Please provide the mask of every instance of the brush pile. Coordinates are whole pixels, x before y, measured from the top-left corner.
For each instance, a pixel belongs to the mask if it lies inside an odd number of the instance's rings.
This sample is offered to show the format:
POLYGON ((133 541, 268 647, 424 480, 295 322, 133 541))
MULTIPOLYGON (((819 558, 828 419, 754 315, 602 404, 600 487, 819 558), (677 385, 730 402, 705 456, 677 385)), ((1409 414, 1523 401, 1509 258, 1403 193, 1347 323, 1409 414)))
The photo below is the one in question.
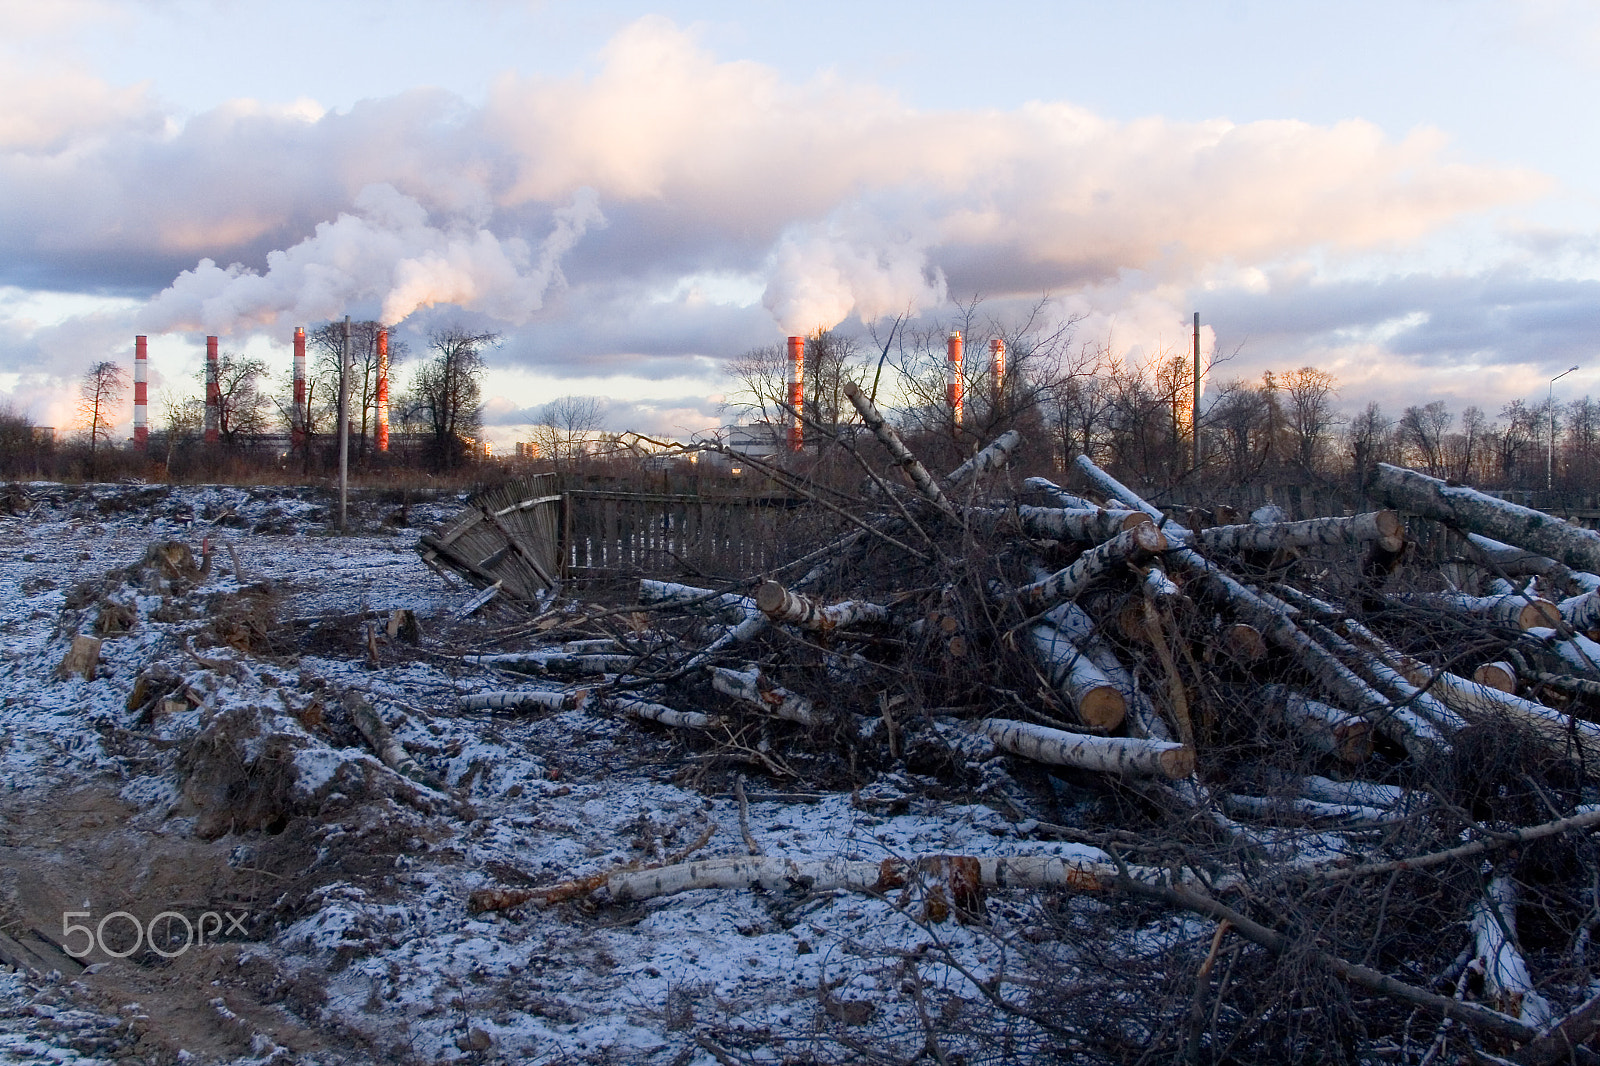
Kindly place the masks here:
POLYGON ((795 481, 831 514, 836 534, 774 571, 710 586, 641 580, 637 604, 609 610, 565 604, 538 617, 534 650, 465 656, 520 683, 463 698, 463 710, 604 709, 676 735, 685 752, 679 783, 744 799, 743 771, 763 776, 770 791, 849 790, 864 810, 959 797, 1000 809, 1023 836, 1088 844, 1080 858, 917 854, 876 861, 765 855, 745 831, 748 855, 624 868, 540 887, 482 888, 470 900, 477 911, 582 898, 619 903, 701 888, 893 894, 927 921, 983 922, 991 894, 1024 888, 1041 894, 1029 931, 1009 930, 1019 976, 986 989, 991 1006, 1048 1034, 1042 1046, 1091 1062, 1140 1057, 1250 1061, 1315 1053, 1331 1061, 1594 1061, 1584 1046, 1600 1025, 1591 934, 1600 923, 1596 757, 1600 747, 1600 534, 1399 468, 1380 467, 1366 490, 1380 510, 1292 522, 1273 510, 1165 513, 1082 456, 1074 490, 1008 473, 1022 437, 1009 432, 942 479, 931 475, 861 394, 847 390, 888 457, 879 470, 866 460, 869 505, 795 481), (1190 916, 1167 940, 1119 939, 1111 927, 1152 907, 1190 916))

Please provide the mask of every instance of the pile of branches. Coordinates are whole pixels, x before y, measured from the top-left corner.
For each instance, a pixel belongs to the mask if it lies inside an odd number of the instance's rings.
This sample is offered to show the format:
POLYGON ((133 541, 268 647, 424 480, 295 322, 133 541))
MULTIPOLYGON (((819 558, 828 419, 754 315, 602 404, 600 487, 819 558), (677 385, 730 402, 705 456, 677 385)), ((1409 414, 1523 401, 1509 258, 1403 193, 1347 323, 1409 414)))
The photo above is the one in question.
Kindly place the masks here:
POLYGON ((985 893, 1014 886, 1041 890, 1042 916, 1062 942, 1088 943, 1070 900, 1091 893, 1144 915, 1152 905, 1204 918, 1200 930, 1166 945, 1158 962, 1119 955, 1118 981, 1143 973, 1137 1009, 1116 981, 1094 980, 1087 950, 1041 963, 1038 979, 985 989, 991 1006, 1028 1018, 1087 1060, 1182 1057, 1187 1061, 1256 1061, 1290 1051, 1348 1061, 1595 1061, 1587 1044, 1600 1025, 1591 934, 1600 921, 1600 867, 1591 833, 1600 822, 1594 760, 1600 749, 1600 536, 1552 517, 1395 467, 1379 466, 1367 493, 1391 509, 1293 522, 1267 507, 1243 521, 1226 507, 1167 514, 1082 456, 1074 492, 1037 477, 1013 485, 1007 469, 1023 438, 1009 432, 943 478, 931 475, 862 393, 846 390, 889 459, 867 470, 873 504, 837 511, 843 534, 771 573, 713 588, 646 580, 628 609, 544 614, 533 626, 550 637, 588 635, 528 651, 471 655, 472 661, 540 681, 463 698, 468 709, 599 707, 682 733, 692 752, 684 780, 706 788, 750 768, 789 788, 858 788, 887 770, 944 796, 981 797, 1009 813, 1026 833, 1098 845, 1092 858, 923 855, 874 862, 765 856, 746 833, 750 855, 612 872, 538 889, 482 890, 471 902, 481 910, 599 895, 618 902, 701 888, 920 889, 927 917, 981 921, 985 893))

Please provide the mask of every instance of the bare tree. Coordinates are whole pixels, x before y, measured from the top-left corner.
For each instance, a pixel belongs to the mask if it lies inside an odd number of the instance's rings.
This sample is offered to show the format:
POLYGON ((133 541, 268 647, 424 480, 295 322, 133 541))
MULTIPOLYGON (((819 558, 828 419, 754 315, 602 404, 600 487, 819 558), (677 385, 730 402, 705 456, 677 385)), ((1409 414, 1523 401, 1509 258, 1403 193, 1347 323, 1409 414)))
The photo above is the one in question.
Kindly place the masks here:
POLYGON ((538 421, 531 426, 531 438, 539 447, 541 456, 548 457, 557 471, 571 466, 585 455, 594 442, 594 436, 604 424, 605 401, 600 397, 568 395, 552 401, 539 410, 538 421))
POLYGON ((108 439, 113 424, 111 418, 113 411, 120 403, 127 384, 125 372, 120 364, 108 360, 95 363, 84 375, 80 382, 79 415, 88 432, 88 477, 93 481, 97 467, 97 446, 102 439, 108 439))
POLYGON ((1501 475, 1509 483, 1514 481, 1520 470, 1536 456, 1542 413, 1538 408, 1529 407, 1522 399, 1508 402, 1501 410, 1501 418, 1505 421, 1498 440, 1498 456, 1501 475))
POLYGON ((481 381, 484 368, 483 348, 499 344, 500 334, 489 332, 472 332, 457 326, 432 332, 428 341, 433 355, 415 369, 408 406, 410 415, 422 424, 429 435, 428 456, 436 471, 457 467, 475 446, 482 427, 481 381))
MULTIPOLYGON (((385 328, 379 321, 351 321, 351 370, 350 391, 352 444, 357 459, 370 455, 376 423, 378 366, 378 336, 385 328)), ((344 340, 344 324, 341 320, 326 323, 308 334, 307 343, 315 358, 308 382, 308 407, 313 393, 319 396, 322 407, 336 418, 340 361, 344 340)), ((388 339, 388 361, 392 381, 396 368, 409 356, 409 345, 391 334, 388 339)))
POLYGON ((1311 366, 1304 366, 1284 376, 1277 384, 1283 399, 1283 408, 1294 461, 1306 472, 1313 472, 1319 467, 1333 430, 1342 420, 1332 404, 1337 393, 1336 379, 1330 374, 1311 366))
POLYGON ((218 391, 218 412, 217 425, 220 442, 227 448, 236 449, 267 434, 271 427, 272 400, 263 387, 268 374, 268 364, 260 358, 245 358, 231 351, 219 354, 217 369, 218 391))
POLYGON ((1455 418, 1443 401, 1433 401, 1424 406, 1409 406, 1404 410, 1398 426, 1403 442, 1411 449, 1416 460, 1422 464, 1431 476, 1441 476, 1445 473, 1444 440, 1455 418))

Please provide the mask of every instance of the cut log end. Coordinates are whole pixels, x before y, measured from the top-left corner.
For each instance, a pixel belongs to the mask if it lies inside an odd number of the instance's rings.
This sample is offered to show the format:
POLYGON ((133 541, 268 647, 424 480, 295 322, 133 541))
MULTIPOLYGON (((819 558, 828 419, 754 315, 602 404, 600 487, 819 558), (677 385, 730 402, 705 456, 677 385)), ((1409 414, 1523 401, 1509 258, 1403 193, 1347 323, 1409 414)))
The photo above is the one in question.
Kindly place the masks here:
POLYGON ((1335 743, 1334 755, 1344 763, 1354 764, 1363 762, 1370 757, 1372 750, 1372 731, 1370 723, 1364 720, 1356 720, 1333 727, 1332 731, 1335 743))
POLYGON ((1559 628, 1561 620, 1559 609, 1555 604, 1543 599, 1534 599, 1519 610, 1517 616, 1518 625, 1524 630, 1539 628, 1559 628))
POLYGON ((1142 512, 1136 511, 1128 511, 1122 519, 1120 528, 1125 531, 1140 526, 1150 526, 1154 529, 1154 523, 1150 516, 1142 512))
POLYGON ((1479 666, 1472 675, 1472 680, 1480 685, 1503 692, 1514 694, 1516 689, 1516 674, 1511 664, 1501 661, 1496 661, 1479 666))
POLYGON ((1253 626, 1243 623, 1236 623, 1226 627, 1221 636, 1221 644, 1224 651, 1237 662, 1244 664, 1253 664, 1263 659, 1266 654, 1266 642, 1260 631, 1253 626))
POLYGON ((1174 780, 1186 778, 1194 773, 1196 764, 1196 753, 1194 748, 1186 746, 1165 751, 1158 756, 1158 763, 1163 775, 1174 780))
POLYGON ((1391 554, 1398 554, 1404 548, 1404 522, 1396 511, 1387 509, 1374 512, 1374 522, 1380 535, 1375 542, 1380 551, 1391 554))
POLYGON ((1126 717, 1126 703, 1120 692, 1112 686, 1090 688, 1077 700, 1077 710, 1084 724, 1088 727, 1109 732, 1120 726, 1126 717))
POLYGON ((784 605, 788 597, 787 589, 780 583, 773 581, 767 581, 759 589, 756 596, 757 607, 764 613, 772 613, 780 610, 784 605))

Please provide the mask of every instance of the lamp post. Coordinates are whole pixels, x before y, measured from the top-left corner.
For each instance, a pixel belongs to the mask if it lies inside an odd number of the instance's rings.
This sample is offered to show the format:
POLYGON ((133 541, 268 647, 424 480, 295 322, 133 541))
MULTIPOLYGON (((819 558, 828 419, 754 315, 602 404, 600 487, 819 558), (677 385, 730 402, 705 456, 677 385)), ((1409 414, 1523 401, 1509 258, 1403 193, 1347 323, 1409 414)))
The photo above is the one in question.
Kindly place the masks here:
POLYGON ((1579 367, 1575 366, 1551 379, 1547 396, 1547 416, 1549 423, 1547 454, 1547 492, 1553 491, 1553 456, 1555 433, 1555 427, 1553 403, 1553 386, 1556 381, 1570 373, 1577 371, 1579 367))

